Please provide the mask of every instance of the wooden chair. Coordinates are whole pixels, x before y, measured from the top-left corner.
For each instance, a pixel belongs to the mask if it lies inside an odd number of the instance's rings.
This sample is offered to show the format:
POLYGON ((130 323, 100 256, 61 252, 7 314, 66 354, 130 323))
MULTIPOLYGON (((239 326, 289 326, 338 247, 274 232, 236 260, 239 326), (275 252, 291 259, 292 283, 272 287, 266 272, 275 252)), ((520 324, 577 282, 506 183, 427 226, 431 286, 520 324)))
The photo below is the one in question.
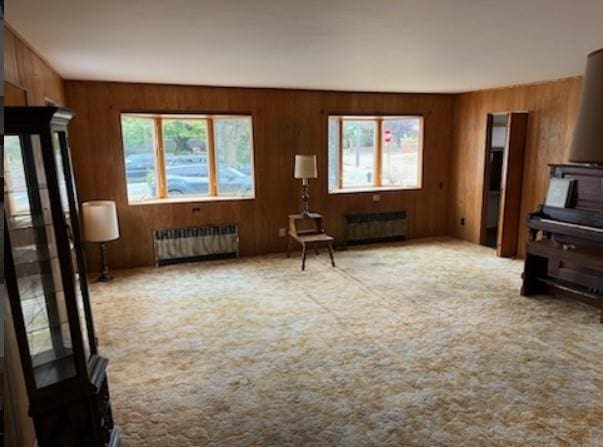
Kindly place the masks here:
POLYGON ((323 225, 323 219, 321 215, 316 213, 311 213, 307 215, 297 214, 289 215, 289 230, 288 232, 289 238, 287 250, 287 257, 290 257, 292 243, 296 242, 302 246, 302 263, 301 270, 305 270, 306 255, 308 249, 315 249, 317 255, 320 248, 327 248, 328 250, 332 266, 335 267, 332 245, 334 238, 326 234, 323 225))

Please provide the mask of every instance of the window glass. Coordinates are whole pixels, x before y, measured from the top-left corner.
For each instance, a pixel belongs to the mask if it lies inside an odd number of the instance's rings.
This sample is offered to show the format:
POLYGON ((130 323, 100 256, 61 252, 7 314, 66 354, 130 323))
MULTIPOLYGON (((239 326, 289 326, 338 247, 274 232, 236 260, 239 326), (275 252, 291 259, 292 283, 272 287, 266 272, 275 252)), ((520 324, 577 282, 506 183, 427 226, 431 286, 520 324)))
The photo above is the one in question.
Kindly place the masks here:
MULTIPOLYGON (((57 173, 57 177, 62 207, 63 210, 67 219, 69 219, 69 201, 68 196, 66 176, 65 176, 63 163, 61 151, 61 146, 59 132, 54 131, 52 134, 53 147, 54 147, 55 162, 57 173)), ((60 133, 64 135, 63 131, 60 133)))
POLYGON ((144 201, 182 198, 192 200, 213 197, 254 197, 254 185, 252 118, 248 116, 207 115, 192 115, 122 114, 122 128, 129 203, 144 203, 144 201))
POLYGON ((153 118, 145 118, 122 115, 122 134, 124 150, 128 198, 130 202, 137 202, 157 197, 156 172, 155 129, 155 124, 153 118))
POLYGON ((21 156, 21 147, 19 137, 12 135, 6 135, 4 138, 4 155, 5 177, 5 188, 8 192, 7 201, 7 206, 11 217, 29 214, 29 202, 23 164, 23 160, 21 156))
POLYGON ((329 190, 337 189, 339 186, 339 125, 340 118, 329 118, 328 123, 328 148, 329 170, 329 190))
POLYGON ((330 192, 341 192, 359 190, 402 189, 421 188, 422 165, 423 121, 421 116, 330 116, 328 120, 328 186, 330 192))
POLYGON ((15 217, 8 219, 6 228, 12 247, 14 264, 23 320, 36 386, 42 388, 71 377, 76 373, 74 356, 62 280, 54 229, 54 224, 39 137, 35 136, 28 136, 21 140, 15 137, 6 137, 12 147, 10 155, 5 151, 4 167, 5 177, 12 177, 24 181, 25 191, 18 188, 18 194, 25 193, 25 199, 11 197, 14 193, 12 187, 5 183, 5 200, 9 203, 27 203, 15 217))
POLYGON ((203 119, 162 119, 163 131, 163 144, 165 160, 167 193, 168 197, 189 196, 205 196, 209 194, 208 152, 207 131, 207 121, 203 119))
POLYGON ((216 159, 217 192, 219 196, 253 196, 253 165, 251 120, 247 118, 220 118, 214 120, 214 127, 216 159))
POLYGON ((66 174, 66 159, 64 159, 61 145, 61 141, 66 142, 67 140, 64 132, 53 132, 53 136, 54 156, 57 176, 57 180, 60 192, 61 202, 68 234, 72 262, 72 266, 74 273, 76 301, 78 312, 84 353, 86 361, 89 359, 91 353, 88 335, 88 323, 82 290, 83 284, 80 283, 80 274, 78 270, 78 254, 75 248, 75 242, 73 239, 73 221, 74 216, 71 211, 68 188, 68 178, 66 174))
POLYGON ((343 120, 343 137, 342 148, 343 152, 342 183, 344 188, 349 187, 362 187, 374 185, 375 179, 374 175, 375 159, 375 143, 376 125, 375 121, 359 121, 343 120))
POLYGON ((399 119, 384 119, 382 123, 382 156, 381 160, 382 164, 382 186, 399 186, 407 188, 415 187, 419 187, 420 143, 420 133, 421 127, 420 118, 410 117, 399 119))

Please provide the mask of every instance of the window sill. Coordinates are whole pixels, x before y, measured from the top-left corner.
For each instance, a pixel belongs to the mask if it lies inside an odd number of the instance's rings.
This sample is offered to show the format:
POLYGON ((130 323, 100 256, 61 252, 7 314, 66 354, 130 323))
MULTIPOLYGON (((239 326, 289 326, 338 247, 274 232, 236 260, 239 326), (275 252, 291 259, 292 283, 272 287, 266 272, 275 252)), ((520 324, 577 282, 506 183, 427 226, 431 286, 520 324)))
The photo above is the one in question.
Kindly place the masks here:
POLYGON ((413 191, 419 191, 423 188, 420 185, 415 187, 377 187, 355 188, 336 189, 328 191, 330 195, 350 194, 361 193, 373 193, 390 192, 413 191))
POLYGON ((211 196, 209 197, 189 197, 175 198, 153 199, 137 202, 129 202, 128 205, 131 206, 159 205, 168 204, 198 204, 219 202, 240 201, 254 201, 256 196, 242 197, 238 197, 234 196, 230 197, 224 196, 211 196))

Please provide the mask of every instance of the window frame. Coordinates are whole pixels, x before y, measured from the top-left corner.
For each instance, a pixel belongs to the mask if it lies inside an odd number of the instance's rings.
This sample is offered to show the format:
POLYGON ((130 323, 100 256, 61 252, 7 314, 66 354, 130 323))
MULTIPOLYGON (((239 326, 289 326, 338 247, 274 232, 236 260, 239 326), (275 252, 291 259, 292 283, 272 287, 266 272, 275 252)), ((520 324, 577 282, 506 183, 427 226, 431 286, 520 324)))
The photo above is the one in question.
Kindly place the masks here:
POLYGON ((187 203, 255 200, 257 188, 255 170, 255 142, 253 120, 253 114, 248 112, 233 113, 181 112, 162 112, 132 111, 122 110, 119 114, 119 122, 127 201, 129 206, 153 205, 167 203, 187 203), (208 195, 192 195, 184 197, 170 197, 167 186, 167 166, 163 135, 163 120, 202 120, 206 122, 207 136, 208 195), (250 160, 252 180, 252 190, 248 196, 239 196, 219 195, 216 162, 217 161, 214 130, 214 120, 221 119, 244 119, 249 121, 250 131, 250 145, 251 155, 250 160), (153 119, 153 138, 155 162, 156 188, 154 197, 147 200, 131 201, 128 192, 128 177, 125 168, 126 155, 123 134, 123 117, 153 119))
POLYGON ((367 192, 408 191, 421 190, 423 187, 425 124, 424 114, 361 114, 357 115, 344 113, 340 114, 329 113, 327 117, 327 168, 330 164, 328 147, 329 143, 329 122, 336 119, 338 128, 337 149, 338 158, 335 179, 336 186, 332 189, 328 181, 327 188, 329 194, 343 194, 367 192), (417 186, 407 187, 396 185, 383 185, 382 165, 383 155, 383 125, 385 121, 400 120, 405 119, 418 119, 420 126, 418 146, 417 186), (374 157, 373 166, 374 177, 372 186, 344 187, 343 182, 343 129, 345 121, 352 122, 370 121, 375 123, 374 157))

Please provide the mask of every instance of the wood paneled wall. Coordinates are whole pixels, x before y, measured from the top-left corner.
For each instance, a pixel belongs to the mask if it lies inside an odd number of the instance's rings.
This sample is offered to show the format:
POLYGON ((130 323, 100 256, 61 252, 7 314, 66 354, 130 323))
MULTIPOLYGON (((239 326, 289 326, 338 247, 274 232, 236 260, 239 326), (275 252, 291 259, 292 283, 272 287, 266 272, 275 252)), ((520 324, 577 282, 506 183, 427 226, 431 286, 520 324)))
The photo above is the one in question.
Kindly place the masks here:
MULTIPOLYGON (((122 237, 109 246, 111 262, 114 267, 153 265, 152 229, 223 223, 238 223, 240 230, 241 255, 251 255, 285 250, 287 240, 278 237, 278 229, 287 225, 287 215, 299 209, 300 183, 293 178, 294 153, 317 154, 320 178, 310 183, 311 209, 325 214, 326 230, 341 240, 344 234, 343 216, 348 213, 407 210, 409 217, 409 237, 418 237, 447 234, 448 172, 450 148, 453 98, 449 95, 350 93, 288 90, 198 87, 141 84, 65 81, 67 103, 77 114, 70 127, 75 174, 81 200, 108 199, 117 201, 122 237), (252 201, 211 202, 130 206, 127 202, 123 151, 120 133, 120 111, 191 111, 219 113, 248 113, 253 116, 256 187, 256 199, 252 201), (424 184, 421 191, 382 192, 380 202, 373 202, 371 193, 328 195, 327 190, 327 115, 332 114, 423 114, 425 119, 424 162, 424 184)), ((96 265, 97 252, 95 248, 89 261, 93 270, 96 265)))
POLYGON ((37 53, 9 27, 4 25, 4 81, 13 85, 7 88, 6 105, 20 105, 21 98, 13 93, 19 89, 24 90, 28 105, 45 105, 48 99, 60 105, 65 105, 63 80, 41 56, 37 53))
POLYGON ((581 78, 577 77, 552 82, 474 92, 455 96, 450 182, 449 235, 479 244, 486 133, 487 113, 493 113, 525 111, 529 113, 522 193, 518 253, 524 257, 525 251, 527 214, 535 210, 538 204, 544 201, 549 175, 548 164, 567 162, 581 93, 581 78), (461 218, 465 218, 465 225, 460 225, 461 218))
MULTIPOLYGON (((4 63, 5 105, 45 105, 47 100, 64 105, 63 79, 41 57, 12 30, 4 25, 4 63)), ((32 421, 28 414, 28 401, 11 317, 8 304, 6 310, 5 333, 6 379, 3 385, 3 398, 5 406, 6 445, 15 446, 32 446, 36 440, 32 421)))

